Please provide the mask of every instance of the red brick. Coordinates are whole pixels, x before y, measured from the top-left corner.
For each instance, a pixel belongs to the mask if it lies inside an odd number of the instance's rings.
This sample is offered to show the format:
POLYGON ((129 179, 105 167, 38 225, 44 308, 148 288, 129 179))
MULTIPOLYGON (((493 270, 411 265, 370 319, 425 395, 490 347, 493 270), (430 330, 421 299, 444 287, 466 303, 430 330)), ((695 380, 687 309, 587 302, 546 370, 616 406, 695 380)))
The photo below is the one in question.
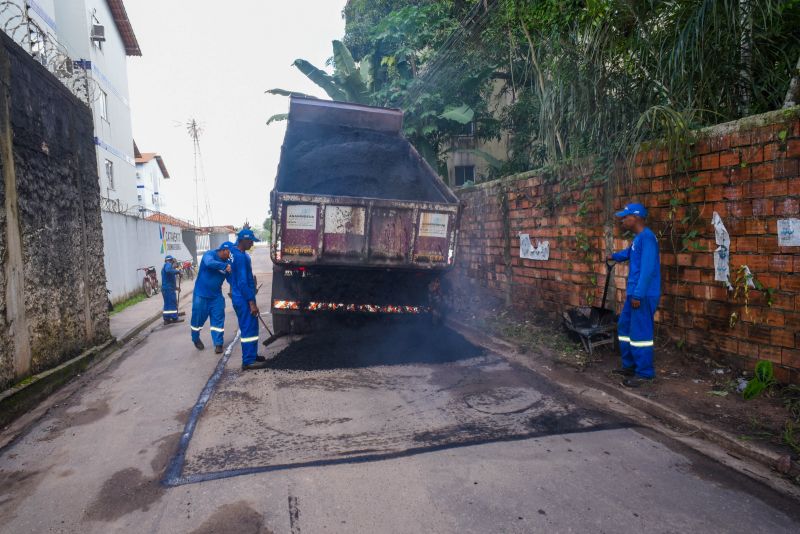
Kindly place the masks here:
POLYGON ((720 154, 719 160, 719 164, 721 167, 739 165, 741 160, 740 155, 737 151, 727 151, 720 154))
POLYGON ((738 146, 750 145, 752 138, 750 132, 738 132, 729 136, 725 136, 729 138, 729 146, 733 147, 738 146))
POLYGON ((780 143, 771 143, 764 146, 764 160, 769 161, 784 157, 785 155, 785 145, 780 143))
POLYGON ((701 203, 705 201, 705 188, 700 187, 696 187, 689 191, 688 201, 691 203, 701 203))
POLYGON ((794 180, 789 180, 788 187, 788 194, 794 196, 800 196, 800 180, 796 179, 792 179, 794 180))
POLYGON ((776 175, 775 163, 770 162, 768 163, 764 163, 752 166, 751 169, 751 175, 752 179, 757 180, 765 181, 774 179, 776 175))
POLYGON ((759 348, 758 358, 762 360, 766 360, 775 363, 780 364, 782 360, 782 354, 781 356, 782 349, 779 347, 775 347, 763 345, 759 348))
POLYGON ((708 154, 701 157, 701 169, 704 170, 715 169, 719 168, 720 164, 720 157, 719 153, 715 153, 711 154, 708 154))
POLYGON ((792 139, 787 142, 787 147, 786 156, 790 158, 796 158, 800 157, 800 139, 792 139))
POLYGON ((766 182, 764 185, 764 191, 763 195, 766 197, 781 197, 785 196, 789 194, 789 182, 786 180, 775 180, 770 182, 766 182))
POLYGON ((718 185, 727 184, 729 181, 729 174, 722 170, 716 170, 714 171, 710 171, 709 175, 711 184, 718 185))
POLYGON ((744 256, 741 256, 740 259, 742 263, 748 266, 753 273, 766 272, 768 269, 768 257, 763 255, 748 255, 744 256))
POLYGON ((687 313, 694 315, 701 315, 705 314, 705 301, 695 300, 687 300, 687 313))
POLYGON ((682 281, 687 282, 691 282, 700 283, 700 270, 696 269, 683 269, 681 275, 680 274, 682 281))
POLYGON ((753 216, 760 217, 770 216, 774 214, 774 201, 766 199, 754 199, 752 202, 752 212, 753 216))
POLYGON ((733 167, 720 171, 725 173, 728 179, 728 182, 733 185, 745 183, 749 182, 751 179, 751 171, 750 167, 746 167, 736 166, 738 167, 733 167))
POLYGON ((777 327, 781 327, 785 326, 785 314, 781 311, 769 309, 762 313, 763 319, 766 324, 770 326, 777 327))
POLYGON ((795 350, 787 348, 783 348, 781 351, 782 357, 781 361, 782 365, 796 369, 800 369, 800 350, 795 350))
POLYGON ((781 291, 796 293, 800 292, 800 274, 782 274, 781 277, 780 287, 781 291))
POLYGON ((774 199, 774 214, 778 216, 793 216, 800 215, 800 201, 795 198, 787 198, 783 199, 774 199))
POLYGON ((795 348, 795 337, 794 332, 786 329, 776 328, 771 330, 771 344, 787 348, 795 348))
POLYGON ((730 200, 737 200, 743 197, 743 190, 742 186, 728 186, 723 188, 723 198, 730 200))
POLYGON ((766 326, 752 324, 748 326, 748 337, 751 341, 762 344, 767 345, 771 344, 771 333, 772 329, 766 326))
POLYGON ((767 233, 767 225, 766 221, 762 220, 745 220, 745 233, 749 235, 758 234, 758 235, 767 233))
MULTIPOLYGON (((758 248, 757 239, 756 237, 739 237, 735 239, 735 251, 733 245, 731 248, 731 251, 738 254, 742 253, 751 252, 756 252, 758 248)), ((732 241, 732 246, 734 242, 732 241)))
POLYGON ((753 216, 752 204, 752 200, 742 200, 735 202, 730 202, 728 211, 730 215, 739 218, 745 218, 753 216))
MULTIPOLYGON (((759 254, 775 254, 779 252, 777 236, 767 236, 763 237, 758 237, 758 250, 759 254)), ((769 269, 766 266, 762 271, 769 269)))
POLYGON ((763 150, 762 146, 750 146, 741 149, 741 160, 743 164, 750 165, 754 163, 759 163, 763 161, 763 150))
POLYGON ((759 345, 754 344, 743 341, 739 341, 738 344, 737 353, 742 356, 749 358, 757 357, 759 350, 759 345))
POLYGON ((760 198, 765 196, 765 182, 749 182, 742 185, 742 196, 745 198, 760 198))

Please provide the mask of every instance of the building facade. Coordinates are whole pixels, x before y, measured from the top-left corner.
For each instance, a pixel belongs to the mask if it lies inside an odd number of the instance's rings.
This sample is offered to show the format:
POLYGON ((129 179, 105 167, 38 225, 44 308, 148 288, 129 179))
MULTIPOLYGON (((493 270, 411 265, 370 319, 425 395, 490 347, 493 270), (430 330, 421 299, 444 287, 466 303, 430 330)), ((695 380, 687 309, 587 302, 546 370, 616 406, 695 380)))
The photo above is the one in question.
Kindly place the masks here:
POLYGON ((134 144, 137 186, 137 207, 139 212, 145 214, 165 211, 166 203, 163 195, 162 182, 170 177, 163 159, 159 154, 150 152, 141 153, 134 144))

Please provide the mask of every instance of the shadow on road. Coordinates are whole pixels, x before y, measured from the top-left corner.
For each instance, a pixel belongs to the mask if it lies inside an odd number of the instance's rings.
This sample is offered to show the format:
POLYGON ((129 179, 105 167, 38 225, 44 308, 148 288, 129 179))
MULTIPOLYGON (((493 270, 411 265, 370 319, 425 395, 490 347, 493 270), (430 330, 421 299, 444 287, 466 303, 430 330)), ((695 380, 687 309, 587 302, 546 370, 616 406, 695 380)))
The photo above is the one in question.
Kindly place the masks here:
POLYGON ((419 321, 414 323, 392 324, 374 322, 358 326, 332 325, 308 335, 292 343, 270 360, 270 368, 284 370, 322 370, 359 368, 373 366, 419 364, 437 364, 469 359, 483 354, 483 349, 472 344, 459 334, 445 327, 436 327, 419 321))

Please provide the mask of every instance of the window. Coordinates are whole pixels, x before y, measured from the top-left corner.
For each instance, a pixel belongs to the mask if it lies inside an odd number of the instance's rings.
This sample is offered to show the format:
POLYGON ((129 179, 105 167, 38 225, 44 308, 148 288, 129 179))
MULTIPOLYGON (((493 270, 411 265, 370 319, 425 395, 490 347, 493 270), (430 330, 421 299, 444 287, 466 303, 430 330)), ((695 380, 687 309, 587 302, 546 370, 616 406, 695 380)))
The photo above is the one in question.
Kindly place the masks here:
POLYGON ((468 166, 455 166, 455 171, 454 176, 455 178, 454 185, 458 186, 462 185, 467 182, 474 182, 475 178, 475 168, 473 164, 468 166))
POLYGON ((138 202, 141 202, 143 198, 144 197, 140 194, 138 194, 137 197, 138 202))
POLYGON ((107 159, 105 161, 105 170, 108 183, 108 188, 112 190, 115 189, 114 183, 113 162, 107 159))
POLYGON ((99 90, 99 98, 100 114, 101 118, 107 122, 109 122, 108 115, 108 98, 107 93, 102 90, 99 90))

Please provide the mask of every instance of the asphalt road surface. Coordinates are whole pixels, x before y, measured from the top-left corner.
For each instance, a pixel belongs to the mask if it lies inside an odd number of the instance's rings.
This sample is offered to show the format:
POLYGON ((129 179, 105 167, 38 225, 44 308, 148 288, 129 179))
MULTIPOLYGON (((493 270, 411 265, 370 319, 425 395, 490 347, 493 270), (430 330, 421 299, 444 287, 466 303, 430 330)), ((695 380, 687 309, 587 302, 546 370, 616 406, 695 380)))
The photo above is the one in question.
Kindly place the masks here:
MULTIPOLYGON (((799 531, 797 504, 679 446, 668 439, 579 404, 543 378, 469 342, 453 331, 410 322, 334 326, 307 336, 284 339, 261 352, 272 360, 269 370, 242 373, 235 318, 228 303, 226 322, 226 352, 221 359, 210 350, 198 351, 190 343, 188 325, 155 326, 108 369, 73 386, 75 394, 54 408, 27 434, 0 451, 0 532, 314 533, 319 532, 639 532, 768 533, 799 531)), ((268 322, 270 263, 265 249, 256 249, 252 257, 262 287, 258 302, 268 322)))

